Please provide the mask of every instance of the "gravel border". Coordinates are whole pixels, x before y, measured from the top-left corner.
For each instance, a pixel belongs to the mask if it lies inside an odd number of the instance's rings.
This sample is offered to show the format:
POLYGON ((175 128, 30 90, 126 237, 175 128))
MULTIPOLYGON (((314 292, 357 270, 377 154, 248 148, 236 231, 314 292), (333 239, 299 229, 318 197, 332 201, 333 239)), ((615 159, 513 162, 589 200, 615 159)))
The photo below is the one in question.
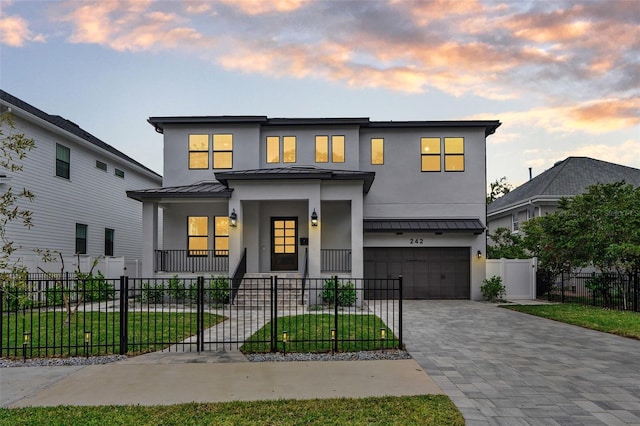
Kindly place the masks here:
POLYGON ((54 366, 72 366, 95 365, 105 364, 118 361, 124 360, 128 358, 126 355, 109 355, 107 356, 77 357, 61 358, 30 358, 25 361, 21 359, 16 359, 0 358, 0 368, 19 367, 31 367, 54 366))
POLYGON ((303 361, 356 361, 379 360, 394 360, 411 359, 411 356, 406 351, 396 350, 386 350, 384 351, 339 352, 334 354, 328 353, 287 353, 286 355, 282 353, 247 354, 246 357, 250 362, 280 362, 303 361))

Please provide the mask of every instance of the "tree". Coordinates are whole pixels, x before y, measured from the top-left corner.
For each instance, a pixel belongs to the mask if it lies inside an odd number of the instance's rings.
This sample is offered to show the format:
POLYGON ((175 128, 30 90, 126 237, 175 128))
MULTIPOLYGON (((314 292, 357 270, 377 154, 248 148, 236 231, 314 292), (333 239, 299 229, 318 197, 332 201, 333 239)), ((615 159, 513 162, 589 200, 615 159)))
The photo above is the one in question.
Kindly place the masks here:
MULTIPOLYGON (((7 295, 7 303, 16 307, 26 303, 26 293, 24 289, 26 282, 26 269, 16 260, 11 256, 18 248, 6 233, 10 224, 14 222, 20 223, 30 229, 32 225, 32 212, 22 206, 22 200, 33 201, 35 195, 26 188, 16 190, 10 186, 0 195, 0 244, 2 248, 0 255, 0 287, 4 290, 10 290, 7 295)), ((22 161, 27 157, 27 153, 35 148, 35 141, 21 133, 15 132, 15 125, 10 113, 0 114, 0 150, 1 154, 0 163, 0 175, 6 177, 5 172, 18 173, 23 171, 22 161)))
POLYGON ((507 182, 506 177, 501 177, 503 178, 498 179, 490 184, 490 190, 487 195, 486 200, 487 204, 490 204, 497 199, 505 195, 510 192, 513 188, 511 184, 507 182))
POLYGON ((488 258, 499 259, 499 258, 514 259, 524 259, 532 257, 527 252, 521 235, 512 233, 510 229, 502 227, 501 228, 497 228, 493 234, 489 234, 492 244, 487 246, 487 254, 488 258))

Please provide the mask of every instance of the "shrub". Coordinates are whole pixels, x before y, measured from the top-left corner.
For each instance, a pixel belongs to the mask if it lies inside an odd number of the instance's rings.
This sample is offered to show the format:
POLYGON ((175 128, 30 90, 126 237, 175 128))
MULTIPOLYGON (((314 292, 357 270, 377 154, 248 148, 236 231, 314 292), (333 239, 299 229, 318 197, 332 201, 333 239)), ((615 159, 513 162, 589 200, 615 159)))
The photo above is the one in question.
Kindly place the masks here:
POLYGON ((218 304, 224 304, 229 303, 229 297, 230 293, 229 282, 228 278, 221 276, 213 277, 212 275, 210 282, 210 294, 211 302, 218 304))
POLYGON ((66 291, 60 283, 56 283, 53 288, 46 289, 46 299, 48 305, 53 306, 63 305, 64 301, 64 294, 66 293, 68 298, 70 296, 70 292, 67 288, 66 291))
POLYGON ((494 302, 501 299, 506 295, 506 289, 502 282, 502 278, 499 276, 493 276, 490 278, 484 279, 483 282, 484 284, 480 287, 483 296, 487 301, 494 302))
POLYGON ((29 293, 27 290, 27 285, 25 281, 21 280, 15 280, 11 279, 3 282, 1 287, 3 291, 3 310, 8 311, 16 311, 23 308, 28 308, 32 306, 33 302, 29 297, 29 293))
POLYGON ((185 300, 187 297, 187 289, 185 283, 179 279, 176 273, 169 281, 167 290, 167 294, 171 297, 177 300, 185 300))
POLYGON ((79 273, 77 275, 79 281, 80 287, 84 292, 84 300, 88 302, 92 302, 115 299, 115 290, 114 285, 106 280, 102 273, 99 270, 96 276, 79 273))
POLYGON ((156 286, 151 285, 147 282, 142 283, 142 302, 153 304, 158 304, 163 302, 164 291, 164 287, 162 283, 156 286))
MULTIPOLYGON (((353 306, 356 301, 356 292, 354 284, 350 282, 337 284, 338 293, 336 298, 338 306, 353 306)), ((334 294, 335 284, 334 280, 330 279, 325 281, 321 295, 323 302, 333 304, 334 300, 334 294)))

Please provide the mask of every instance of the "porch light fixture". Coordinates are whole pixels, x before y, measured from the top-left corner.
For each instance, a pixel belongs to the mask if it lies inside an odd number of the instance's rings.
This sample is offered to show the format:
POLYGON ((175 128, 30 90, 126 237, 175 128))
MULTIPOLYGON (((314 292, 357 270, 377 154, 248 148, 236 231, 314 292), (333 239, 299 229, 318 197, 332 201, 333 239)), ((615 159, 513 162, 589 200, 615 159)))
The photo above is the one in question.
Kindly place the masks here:
POLYGON ((235 209, 233 209, 232 212, 229 217, 230 223, 230 224, 232 227, 236 227, 237 225, 237 215, 235 211, 235 209))
POLYGON ((479 249, 477 252, 477 256, 479 260, 482 256, 482 253, 479 249))
POLYGON ((311 215, 311 223, 314 227, 318 225, 318 215, 315 210, 315 207, 311 215))

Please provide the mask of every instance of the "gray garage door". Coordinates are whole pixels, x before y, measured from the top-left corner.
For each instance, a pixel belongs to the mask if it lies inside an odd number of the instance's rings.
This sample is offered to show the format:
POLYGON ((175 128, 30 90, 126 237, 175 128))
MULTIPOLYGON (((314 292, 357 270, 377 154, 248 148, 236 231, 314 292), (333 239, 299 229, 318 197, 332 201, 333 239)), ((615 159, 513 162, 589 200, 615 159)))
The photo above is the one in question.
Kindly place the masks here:
POLYGON ((379 290, 380 284, 375 281, 376 278, 395 278, 399 275, 403 275, 403 297, 418 299, 470 299, 470 251, 469 247, 454 248, 377 247, 364 247, 364 274, 366 281, 366 297, 370 299, 385 297, 379 290))

